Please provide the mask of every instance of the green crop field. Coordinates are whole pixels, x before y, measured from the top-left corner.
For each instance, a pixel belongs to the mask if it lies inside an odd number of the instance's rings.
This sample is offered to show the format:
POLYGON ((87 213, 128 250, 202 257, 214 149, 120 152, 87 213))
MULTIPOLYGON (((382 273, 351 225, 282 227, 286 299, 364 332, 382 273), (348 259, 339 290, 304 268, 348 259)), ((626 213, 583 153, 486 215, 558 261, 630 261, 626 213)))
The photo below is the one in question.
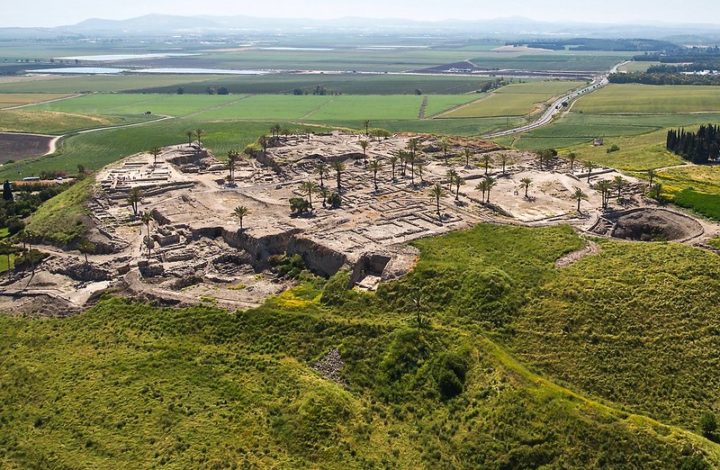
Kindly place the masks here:
POLYGON ((516 116, 524 116, 541 110, 544 104, 556 97, 583 84, 582 82, 562 81, 545 81, 509 85, 489 94, 484 98, 444 114, 440 117, 447 118, 516 116))
POLYGON ((615 65, 629 58, 632 53, 602 52, 604 51, 578 52, 559 51, 552 53, 536 54, 491 52, 486 52, 469 60, 479 67, 489 69, 513 69, 537 71, 608 71, 615 65))
POLYGON ((524 149, 563 148, 588 143, 597 137, 612 138, 645 134, 668 128, 696 125, 720 120, 720 114, 665 114, 611 115, 581 113, 572 111, 549 125, 517 136, 501 139, 502 143, 524 149))
POLYGON ((640 62, 636 61, 631 61, 624 65, 619 68, 619 71, 624 72, 645 72, 649 67, 661 64, 659 62, 654 62, 644 61, 640 62))
MULTIPOLYGON (((85 75, 38 77, 14 77, 4 80, 0 77, 0 93, 56 93, 61 94, 95 92, 114 92, 153 87, 171 87, 173 94, 179 86, 192 86, 194 82, 217 81, 222 80, 226 76, 214 75, 162 74, 121 74, 117 75, 85 75)), ((207 88, 203 86, 203 92, 207 88)))
POLYGON ((717 113, 720 108, 720 94, 717 87, 711 86, 659 86, 635 84, 611 84, 603 89, 583 97, 574 105, 573 110, 579 112, 597 114, 636 114, 691 113, 717 113))
MULTIPOLYGON (((206 94, 208 87, 224 87, 234 94, 289 94, 297 90, 311 94, 321 87, 328 93, 335 93, 361 95, 394 94, 415 94, 418 90, 425 94, 462 94, 474 92, 491 79, 482 77, 375 74, 349 74, 273 74, 261 76, 227 76, 219 78, 211 78, 193 83, 182 84, 184 93, 195 93, 206 94)), ((176 93, 178 86, 174 84, 163 86, 154 86, 150 83, 143 87, 134 89, 138 92, 159 93, 176 93)))

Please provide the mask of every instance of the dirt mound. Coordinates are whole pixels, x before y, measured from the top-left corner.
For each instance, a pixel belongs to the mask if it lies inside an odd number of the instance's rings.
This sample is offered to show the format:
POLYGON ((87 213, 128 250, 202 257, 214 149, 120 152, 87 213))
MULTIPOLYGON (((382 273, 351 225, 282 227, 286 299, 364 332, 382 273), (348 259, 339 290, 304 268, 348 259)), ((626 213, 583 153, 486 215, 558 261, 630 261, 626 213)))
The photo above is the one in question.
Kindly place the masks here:
POLYGON ((693 238, 703 233, 703 228, 699 223, 691 218, 681 214, 661 209, 643 209, 618 215, 611 235, 615 238, 638 241, 680 241, 693 238))

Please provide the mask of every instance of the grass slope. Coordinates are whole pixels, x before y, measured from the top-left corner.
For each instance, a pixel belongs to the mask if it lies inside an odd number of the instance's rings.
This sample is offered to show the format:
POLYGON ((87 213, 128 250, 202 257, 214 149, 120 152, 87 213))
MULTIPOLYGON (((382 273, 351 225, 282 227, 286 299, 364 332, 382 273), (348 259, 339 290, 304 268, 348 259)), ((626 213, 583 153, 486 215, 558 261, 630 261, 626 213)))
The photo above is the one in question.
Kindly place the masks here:
POLYGON ((38 210, 33 214, 26 228, 27 232, 31 233, 37 238, 53 244, 64 245, 70 244, 80 239, 84 235, 86 228, 84 220, 87 215, 87 209, 85 204, 90 194, 94 180, 91 176, 75 184, 65 191, 42 204, 38 210))

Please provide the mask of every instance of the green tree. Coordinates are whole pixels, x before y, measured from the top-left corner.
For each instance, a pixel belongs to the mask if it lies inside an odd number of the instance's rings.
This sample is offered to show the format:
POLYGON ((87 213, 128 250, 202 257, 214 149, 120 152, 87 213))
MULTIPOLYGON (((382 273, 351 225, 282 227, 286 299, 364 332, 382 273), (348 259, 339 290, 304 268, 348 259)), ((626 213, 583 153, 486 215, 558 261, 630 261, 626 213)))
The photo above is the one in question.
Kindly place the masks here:
POLYGON ((195 135, 199 145, 202 145, 202 141, 201 140, 203 136, 205 133, 203 129, 199 128, 195 130, 195 135))
POLYGON ((157 162, 157 157, 162 153, 162 149, 158 147, 153 147, 149 152, 153 157, 153 166, 156 166, 157 162))
POLYGON ((317 190, 317 185, 310 181, 303 181, 300 186, 301 191, 308 195, 308 199, 309 207, 311 210, 313 206, 312 203, 312 197, 313 193, 317 190))
POLYGON ((369 168, 373 175, 373 182, 376 193, 378 191, 377 174, 380 170, 382 166, 381 162, 377 160, 372 160, 369 164, 369 168))
POLYGON ((588 199, 587 195, 583 192, 581 188, 575 188, 575 190, 573 194, 574 199, 577 201, 577 212, 581 212, 581 201, 586 200, 588 199))
POLYGON ((338 194, 340 194, 342 190, 341 179, 342 172, 346 171, 345 170, 345 165, 340 161, 334 161, 332 164, 332 169, 336 172, 337 190, 338 194))
POLYGON ((458 201, 459 199, 459 192, 460 186, 464 185, 465 184, 465 180, 463 178, 456 174, 455 178, 454 176, 454 181, 456 189, 455 196, 455 200, 458 201))
POLYGON ((529 188, 532 183, 532 179, 526 177, 526 178, 521 179, 521 184, 523 188, 524 186, 525 194, 524 196, 527 200, 528 196, 528 192, 529 188))
POLYGON ((485 175, 488 175, 489 167, 490 164, 493 163, 493 159, 490 154, 485 154, 483 155, 483 159, 485 170, 485 175))
POLYGON ((142 198, 142 193, 139 187, 134 187, 130 189, 127 200, 128 204, 130 205, 133 212, 133 216, 137 218, 138 212, 138 207, 140 202, 142 198))
POLYGON ((501 156, 502 174, 505 175, 506 173, 506 166, 508 161, 508 157, 507 154, 503 153, 501 156))
POLYGON ((611 185, 610 181, 606 180, 602 180, 596 184, 596 189, 601 193, 602 209, 606 209, 608 205, 609 196, 610 196, 611 185))
POLYGON ((240 156, 239 152, 235 150, 230 150, 227 155, 228 159, 228 163, 229 179, 233 183, 235 180, 235 172, 237 161, 239 160, 240 156))
POLYGON ((625 186, 625 182, 624 178, 621 177, 623 176, 616 176, 613 180, 613 185, 614 187, 617 191, 617 198, 620 199, 622 190, 625 186))
POLYGON ((80 253, 84 255, 85 264, 89 264, 88 255, 95 252, 95 244, 94 244, 88 240, 82 240, 78 245, 78 249, 80 253))
POLYGON ((141 221, 145 224, 147 236, 149 237, 151 236, 150 229, 150 225, 153 220, 153 218, 150 212, 146 211, 142 214, 141 219, 141 221))
POLYGON ((587 161, 586 163, 585 161, 585 168, 587 171, 587 181, 589 185, 590 181, 590 180, 592 172, 595 168, 595 164, 591 161, 587 161))
POLYGON ((568 160, 570 163, 570 172, 572 173, 574 169, 574 165, 577 158, 577 156, 575 152, 570 152, 568 155, 568 160))
POLYGON ((469 148, 465 148, 464 151, 465 160, 466 162, 465 167, 468 168, 470 167, 470 163, 471 151, 469 148))
POLYGON ((360 139, 359 144, 362 149, 364 157, 367 158, 367 149, 369 145, 369 142, 366 140, 361 140, 360 139))
POLYGON ((489 176, 485 177, 486 184, 487 198, 486 202, 490 204, 490 197, 491 189, 497 184, 496 180, 489 176))
POLYGON ((248 208, 244 206, 239 206, 235 208, 233 212, 233 216, 236 217, 239 221, 240 227, 240 231, 242 232, 244 230, 243 225, 244 218, 249 215, 250 212, 248 208))
POLYGON ((703 436, 710 440, 715 441, 717 440, 716 432, 718 428, 716 416, 711 413, 707 412, 702 415, 700 422, 700 428, 703 436))
POLYGON ((396 183, 396 166, 398 162, 398 156, 394 155, 392 155, 389 159, 390 165, 391 163, 392 173, 392 181, 396 183))
POLYGON ((371 120, 365 120, 364 123, 365 131, 365 135, 369 137, 370 135, 370 130, 369 130, 371 122, 369 121, 371 120))
POLYGON ((648 173, 649 182, 649 186, 652 187, 653 185, 654 180, 657 174, 655 170, 653 169, 649 169, 647 173, 648 173))
POLYGON ((320 188, 325 189, 324 183, 324 179, 328 176, 329 172, 329 166, 323 161, 321 161, 316 164, 314 172, 319 175, 320 183, 320 188))
POLYGON ((195 134, 195 132, 191 130, 189 130, 185 132, 186 137, 187 135, 188 141, 188 146, 191 146, 192 144, 192 140, 195 134))
POLYGON ((440 200, 443 196, 445 192, 444 191, 440 183, 436 183, 431 190, 431 195, 435 200, 437 213, 439 218, 441 218, 440 205, 440 200))
POLYGON ((448 155, 449 147, 449 143, 447 139, 443 138, 440 142, 441 147, 443 154, 445 165, 449 165, 449 153, 448 155))

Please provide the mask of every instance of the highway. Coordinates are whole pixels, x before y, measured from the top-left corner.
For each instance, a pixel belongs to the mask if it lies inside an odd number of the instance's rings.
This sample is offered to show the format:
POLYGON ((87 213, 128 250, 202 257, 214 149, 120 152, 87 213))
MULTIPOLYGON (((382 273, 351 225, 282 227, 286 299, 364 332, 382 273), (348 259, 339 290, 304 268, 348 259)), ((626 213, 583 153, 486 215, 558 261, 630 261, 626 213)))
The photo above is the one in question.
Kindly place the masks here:
POLYGON ((525 132, 542 127, 552 122, 555 117, 569 109, 571 103, 580 96, 587 94, 602 88, 609 84, 608 78, 610 74, 616 73, 619 67, 627 63, 627 61, 616 64, 609 72, 596 77, 588 86, 574 91, 559 98, 550 105, 540 118, 533 122, 519 127, 496 132, 484 135, 483 137, 491 139, 516 134, 525 132))

